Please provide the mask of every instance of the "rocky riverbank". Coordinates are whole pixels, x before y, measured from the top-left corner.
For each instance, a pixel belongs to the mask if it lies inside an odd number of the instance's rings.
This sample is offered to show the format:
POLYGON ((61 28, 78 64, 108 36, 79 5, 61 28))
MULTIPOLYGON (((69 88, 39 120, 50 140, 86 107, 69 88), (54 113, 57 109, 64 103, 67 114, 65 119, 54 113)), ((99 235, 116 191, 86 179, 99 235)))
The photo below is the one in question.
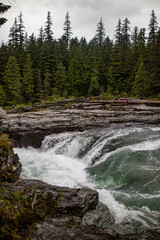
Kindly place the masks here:
POLYGON ((155 101, 123 99, 119 100, 110 101, 92 101, 84 99, 77 102, 72 100, 68 100, 62 101, 45 106, 38 105, 30 107, 24 107, 17 110, 8 111, 6 118, 2 122, 2 131, 8 134, 12 138, 16 141, 16 146, 23 147, 21 146, 28 147, 26 146, 40 147, 42 141, 45 136, 50 134, 63 132, 74 131, 82 131, 90 129, 114 126, 126 126, 150 124, 160 124, 160 101, 155 101))
POLYGON ((83 189, 73 189, 62 187, 51 186, 40 181, 32 180, 24 180, 20 179, 13 183, 1 182, 0 191, 0 239, 5 240, 16 239, 37 240, 41 239, 54 240, 54 239, 61 240, 71 239, 81 240, 85 239, 92 240, 130 239, 138 239, 159 240, 160 236, 160 231, 157 229, 146 229, 142 228, 141 231, 136 228, 132 229, 128 225, 128 228, 124 225, 115 224, 106 206, 98 202, 98 195, 96 191, 89 189, 81 188, 83 189))
MULTIPOLYGON (((56 186, 52 186, 36 180, 31 180, 19 179, 21 168, 18 156, 14 154, 12 141, 4 134, 0 134, 0 239, 5 240, 16 240, 20 239, 27 240, 29 239, 34 240, 52 239, 63 240, 69 239, 78 240, 82 239, 95 240, 120 239, 137 239, 160 240, 160 229, 148 229, 136 222, 132 223, 126 222, 122 224, 116 224, 107 207, 99 202, 98 195, 96 191, 87 188, 77 189, 56 186)), ((118 101, 83 102, 77 103, 58 103, 58 104, 39 111, 33 108, 26 112, 26 109, 19 109, 18 112, 3 114, 1 118, 2 124, 1 129, 14 138, 18 146, 31 146, 39 147, 44 136, 52 133, 56 133, 66 131, 82 131, 88 129, 94 129, 95 127, 122 126, 136 124, 160 124, 160 103, 154 101, 150 102, 125 100, 118 101)))

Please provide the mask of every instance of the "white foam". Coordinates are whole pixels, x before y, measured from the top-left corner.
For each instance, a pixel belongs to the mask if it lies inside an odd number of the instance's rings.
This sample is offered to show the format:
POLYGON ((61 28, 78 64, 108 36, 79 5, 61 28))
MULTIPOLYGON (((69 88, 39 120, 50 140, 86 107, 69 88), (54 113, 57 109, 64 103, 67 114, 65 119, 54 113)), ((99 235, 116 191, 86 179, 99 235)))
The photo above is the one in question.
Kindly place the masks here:
POLYGON ((53 150, 49 150, 45 152, 39 152, 38 150, 32 149, 24 149, 15 148, 15 152, 19 155, 23 168, 22 175, 23 178, 30 178, 39 179, 47 183, 49 183, 55 185, 71 187, 77 187, 88 184, 87 175, 86 170, 85 172, 86 165, 82 162, 81 162, 76 159, 71 158, 60 155, 55 154, 53 150))
POLYGON ((142 212, 135 210, 131 209, 127 209, 124 205, 115 200, 111 191, 103 189, 99 190, 98 189, 99 197, 100 201, 107 205, 110 211, 110 212, 114 218, 115 219, 115 223, 119 224, 120 223, 124 221, 128 221, 129 222, 133 220, 133 219, 140 222, 144 225, 147 226, 147 223, 140 217, 144 217, 145 216, 142 212))

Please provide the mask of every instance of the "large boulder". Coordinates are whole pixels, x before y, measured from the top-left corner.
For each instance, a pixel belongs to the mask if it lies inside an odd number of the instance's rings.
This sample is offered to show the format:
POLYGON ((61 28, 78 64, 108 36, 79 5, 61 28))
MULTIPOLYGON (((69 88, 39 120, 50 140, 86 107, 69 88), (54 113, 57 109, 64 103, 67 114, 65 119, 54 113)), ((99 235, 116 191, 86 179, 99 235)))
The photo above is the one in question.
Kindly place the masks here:
POLYGON ((0 131, 0 182, 5 181, 11 182, 15 182, 19 177, 21 172, 21 163, 19 162, 19 158, 17 154, 14 154, 13 148, 13 144, 11 140, 10 141, 8 137, 6 134, 2 134, 0 131))

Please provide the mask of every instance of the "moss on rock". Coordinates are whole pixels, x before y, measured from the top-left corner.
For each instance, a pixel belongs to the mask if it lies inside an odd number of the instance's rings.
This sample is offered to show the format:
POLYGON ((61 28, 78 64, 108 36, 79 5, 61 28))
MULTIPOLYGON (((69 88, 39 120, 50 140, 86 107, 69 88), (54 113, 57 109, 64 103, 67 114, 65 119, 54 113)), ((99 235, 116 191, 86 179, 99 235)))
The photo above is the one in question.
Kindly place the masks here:
POLYGON ((13 142, 9 139, 7 135, 0 132, 0 181, 5 181, 14 182, 19 178, 21 170, 21 164, 17 155, 15 153, 14 155, 13 146, 13 142))

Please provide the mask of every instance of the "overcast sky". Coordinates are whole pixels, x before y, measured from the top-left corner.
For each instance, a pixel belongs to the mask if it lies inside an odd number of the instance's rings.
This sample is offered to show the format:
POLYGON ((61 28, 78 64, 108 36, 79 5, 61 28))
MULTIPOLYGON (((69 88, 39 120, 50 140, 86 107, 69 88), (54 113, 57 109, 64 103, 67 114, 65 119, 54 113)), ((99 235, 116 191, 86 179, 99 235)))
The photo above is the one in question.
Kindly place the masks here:
POLYGON ((92 39, 96 32, 97 26, 96 26, 100 19, 102 17, 106 32, 106 36, 108 35, 112 40, 114 32, 118 22, 119 17, 123 21, 127 16, 131 23, 131 29, 133 30, 134 26, 138 26, 139 28, 144 27, 148 30, 148 23, 149 25, 151 11, 154 9, 156 14, 158 23, 160 28, 160 0, 2 0, 1 2, 8 5, 10 5, 13 7, 3 14, 8 20, 0 29, 0 44, 2 41, 7 42, 8 40, 9 30, 13 25, 15 17, 19 16, 20 10, 23 14, 23 19, 26 30, 30 36, 34 32, 36 37, 38 36, 40 27, 45 25, 48 10, 49 12, 50 10, 53 22, 52 30, 56 39, 60 38, 63 34, 63 25, 65 20, 65 16, 68 11, 69 13, 73 35, 73 37, 78 37, 79 39, 84 36, 88 41, 92 39))

